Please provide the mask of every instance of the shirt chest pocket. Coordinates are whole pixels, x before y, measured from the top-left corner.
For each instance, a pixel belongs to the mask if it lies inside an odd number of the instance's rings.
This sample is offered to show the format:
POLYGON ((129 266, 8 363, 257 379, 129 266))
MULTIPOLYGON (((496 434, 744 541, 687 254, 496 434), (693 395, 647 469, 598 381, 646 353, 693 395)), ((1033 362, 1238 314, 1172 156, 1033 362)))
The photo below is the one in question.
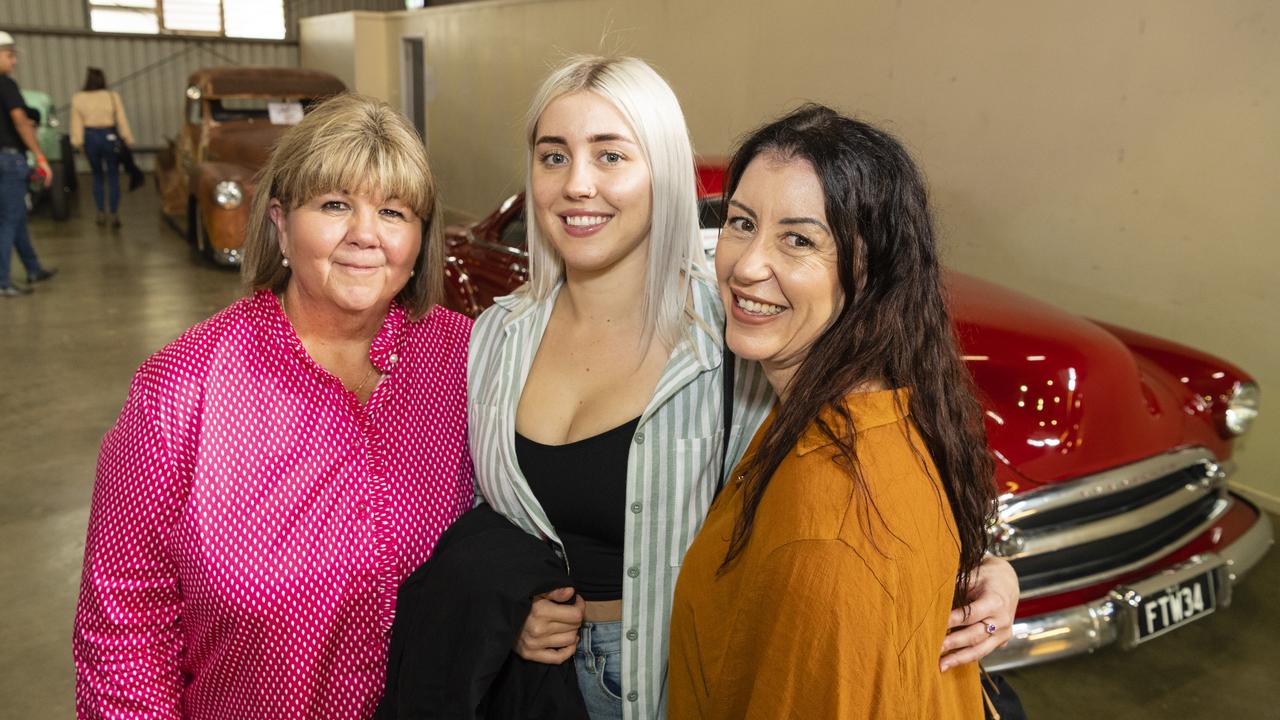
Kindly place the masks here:
POLYGON ((672 511, 667 523, 668 561, 672 567, 681 565, 685 554, 702 524, 718 487, 723 450, 722 443, 723 430, 706 437, 676 440, 675 453, 665 469, 669 474, 668 487, 671 494, 667 505, 672 511))

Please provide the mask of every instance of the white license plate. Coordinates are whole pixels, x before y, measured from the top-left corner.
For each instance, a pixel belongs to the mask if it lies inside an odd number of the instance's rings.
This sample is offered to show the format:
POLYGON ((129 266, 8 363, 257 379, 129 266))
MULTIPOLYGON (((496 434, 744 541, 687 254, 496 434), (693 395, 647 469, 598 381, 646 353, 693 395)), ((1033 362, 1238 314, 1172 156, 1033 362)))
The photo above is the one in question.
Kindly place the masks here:
POLYGON ((1215 583, 1215 573, 1211 570, 1146 594, 1134 609, 1137 633, 1133 644, 1145 642, 1212 613, 1216 606, 1215 583))

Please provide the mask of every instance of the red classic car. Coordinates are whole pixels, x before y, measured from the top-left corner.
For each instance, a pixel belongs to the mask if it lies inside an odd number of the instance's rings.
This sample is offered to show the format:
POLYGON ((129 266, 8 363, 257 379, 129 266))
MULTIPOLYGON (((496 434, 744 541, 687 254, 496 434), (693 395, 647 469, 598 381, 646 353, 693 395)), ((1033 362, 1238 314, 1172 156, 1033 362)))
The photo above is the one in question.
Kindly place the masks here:
MULTIPOLYGON (((1246 432, 1258 409, 1258 386, 1239 368, 1200 351, 1127 329, 1085 319, 978 278, 952 272, 947 275, 954 321, 966 360, 983 396, 991 450, 998 463, 995 479, 1001 491, 998 525, 992 529, 993 551, 1009 560, 1019 573, 1023 592, 1012 641, 983 663, 990 670, 1012 668, 1088 652, 1114 642, 1130 648, 1230 604, 1232 588, 1274 542, 1268 516, 1228 489, 1233 439, 1246 432)), ((516 194, 478 224, 447 228, 446 297, 448 306, 473 316, 526 280, 524 197, 516 194)), ((713 252, 721 217, 719 196, 700 200, 704 245, 713 252)))

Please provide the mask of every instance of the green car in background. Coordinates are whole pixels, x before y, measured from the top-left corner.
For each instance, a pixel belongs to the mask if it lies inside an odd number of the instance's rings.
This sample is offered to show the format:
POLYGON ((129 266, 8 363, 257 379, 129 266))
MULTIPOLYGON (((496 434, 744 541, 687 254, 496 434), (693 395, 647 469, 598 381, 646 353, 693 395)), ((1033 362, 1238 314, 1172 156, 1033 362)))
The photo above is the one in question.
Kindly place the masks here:
MULTIPOLYGON (((61 124, 55 114, 52 100, 48 94, 37 90, 23 90, 22 95, 37 130, 37 140, 51 167, 53 178, 50 187, 46 189, 42 183, 33 180, 28 190, 28 209, 33 209, 43 202, 47 202, 53 220, 66 220, 70 215, 73 194, 77 186, 74 158, 69 136, 59 129, 61 124)), ((28 152, 28 163, 34 170, 36 158, 28 152)))

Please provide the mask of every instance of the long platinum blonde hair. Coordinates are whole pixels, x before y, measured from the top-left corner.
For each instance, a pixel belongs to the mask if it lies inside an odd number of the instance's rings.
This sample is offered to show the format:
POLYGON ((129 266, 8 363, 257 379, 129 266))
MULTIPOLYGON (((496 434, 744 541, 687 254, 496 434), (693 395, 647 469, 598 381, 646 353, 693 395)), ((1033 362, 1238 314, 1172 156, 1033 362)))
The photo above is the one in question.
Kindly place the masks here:
MULTIPOLYGON (((536 93, 527 118, 528 173, 526 181, 526 203, 532 198, 532 168, 538 120, 546 109, 559 96, 582 91, 592 92, 611 102, 631 125, 650 171, 652 206, 643 308, 646 318, 645 337, 655 336, 670 348, 678 343, 688 323, 686 313, 691 277, 696 272, 706 272, 706 261, 699 238, 693 153, 685 120, 676 96, 665 80, 645 61, 632 57, 574 56, 551 73, 536 93)), ((533 221, 527 222, 527 245, 529 249, 529 290, 536 299, 547 299, 564 276, 564 261, 533 221)))

